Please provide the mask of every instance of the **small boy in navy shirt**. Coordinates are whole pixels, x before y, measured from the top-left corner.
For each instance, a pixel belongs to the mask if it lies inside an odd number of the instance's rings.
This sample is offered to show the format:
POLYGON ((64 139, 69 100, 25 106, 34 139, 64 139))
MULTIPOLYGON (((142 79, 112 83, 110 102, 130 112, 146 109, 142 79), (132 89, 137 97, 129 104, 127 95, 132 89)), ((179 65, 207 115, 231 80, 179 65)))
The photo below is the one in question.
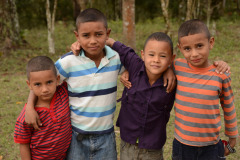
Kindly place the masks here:
POLYGON ((129 90, 125 87, 121 98, 122 104, 117 123, 120 128, 121 144, 120 156, 122 160, 135 159, 163 159, 163 152, 162 148, 166 141, 166 126, 168 122, 175 97, 175 90, 169 93, 166 92, 166 87, 164 87, 163 76, 164 71, 166 71, 173 61, 175 57, 173 54, 173 44, 170 38, 165 34, 161 32, 156 32, 149 36, 145 43, 144 48, 141 52, 142 59, 136 54, 134 50, 126 46, 119 42, 115 42, 113 39, 109 39, 106 43, 119 53, 121 62, 129 72, 129 81, 131 81, 132 86, 129 90))

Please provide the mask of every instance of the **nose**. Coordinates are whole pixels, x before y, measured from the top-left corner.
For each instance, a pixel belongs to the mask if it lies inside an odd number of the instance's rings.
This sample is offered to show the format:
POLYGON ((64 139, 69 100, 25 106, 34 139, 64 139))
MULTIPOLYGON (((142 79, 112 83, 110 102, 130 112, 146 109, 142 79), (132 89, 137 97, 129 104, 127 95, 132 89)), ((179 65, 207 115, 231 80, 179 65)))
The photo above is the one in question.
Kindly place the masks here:
POLYGON ((95 44, 96 43, 96 39, 93 35, 90 39, 90 44, 95 44))
POLYGON ((196 49, 193 49, 192 52, 191 56, 192 55, 194 57, 195 57, 199 54, 198 53, 196 49))
POLYGON ((42 91, 43 93, 48 92, 48 86, 47 85, 43 85, 42 87, 42 91))
POLYGON ((154 62, 159 62, 160 61, 160 57, 158 56, 154 56, 154 62))

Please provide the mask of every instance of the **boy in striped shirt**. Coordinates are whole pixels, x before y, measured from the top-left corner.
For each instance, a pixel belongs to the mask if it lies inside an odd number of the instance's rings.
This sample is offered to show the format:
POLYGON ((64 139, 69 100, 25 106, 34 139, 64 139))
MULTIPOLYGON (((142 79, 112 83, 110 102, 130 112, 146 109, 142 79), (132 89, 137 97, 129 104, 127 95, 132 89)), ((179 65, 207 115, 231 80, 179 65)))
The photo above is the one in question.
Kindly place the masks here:
POLYGON ((229 73, 219 74, 215 73, 216 67, 210 64, 208 60, 209 53, 214 44, 214 38, 210 36, 208 28, 202 21, 194 19, 184 22, 180 27, 178 31, 178 47, 186 59, 176 59, 173 66, 177 79, 177 88, 175 100, 175 131, 174 135, 172 159, 175 160, 185 159, 183 160, 206 159, 216 160, 220 158, 223 159, 231 152, 235 152, 233 148, 236 143, 236 139, 238 135, 236 113, 234 103, 234 98, 231 86, 231 79, 229 73), (221 121, 219 105, 219 100, 223 110, 225 123, 225 135, 229 137, 228 145, 225 148, 219 136, 221 125, 221 121))
MULTIPOLYGON (((93 8, 89 8, 80 13, 76 21, 76 28, 75 35, 82 48, 80 52, 79 56, 75 56, 72 51, 62 56, 55 64, 56 67, 60 76, 60 81, 66 81, 68 86, 69 101, 71 113, 72 135, 72 140, 67 155, 67 160, 85 160, 89 159, 96 160, 117 160, 117 155, 115 137, 113 122, 115 109, 116 109, 117 81, 118 76, 121 71, 121 63, 118 53, 113 50, 109 47, 105 46, 106 41, 108 38, 111 30, 108 27, 106 18, 103 13, 98 10, 93 8)), ((29 106, 26 110, 26 116, 30 117, 35 111, 29 106)), ((33 99, 29 96, 29 100, 32 106, 33 99)))
POLYGON ((55 68, 54 63, 51 59, 45 56, 38 56, 30 60, 27 65, 27 76, 28 78, 27 83, 31 91, 37 96, 37 100, 35 105, 35 109, 39 115, 41 121, 43 125, 39 128, 42 130, 35 130, 32 126, 28 126, 25 122, 25 110, 26 104, 18 118, 15 126, 14 139, 15 143, 20 143, 20 149, 21 159, 25 160, 38 159, 38 160, 55 159, 64 160, 66 157, 66 153, 71 141, 72 134, 70 117, 69 102, 67 87, 67 83, 62 83, 62 85, 58 86, 59 81, 59 77, 55 68))

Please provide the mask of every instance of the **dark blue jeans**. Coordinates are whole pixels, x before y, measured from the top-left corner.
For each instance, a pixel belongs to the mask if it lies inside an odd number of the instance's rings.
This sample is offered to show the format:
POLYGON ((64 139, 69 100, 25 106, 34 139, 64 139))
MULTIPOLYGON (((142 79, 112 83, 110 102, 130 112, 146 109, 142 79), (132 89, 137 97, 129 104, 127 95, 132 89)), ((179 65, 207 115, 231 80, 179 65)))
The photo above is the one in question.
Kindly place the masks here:
POLYGON ((221 140, 216 144, 214 145, 212 145, 201 147, 190 146, 180 143, 178 140, 174 139, 173 142, 172 156, 172 160, 223 160, 227 159, 224 156, 224 146, 221 140))

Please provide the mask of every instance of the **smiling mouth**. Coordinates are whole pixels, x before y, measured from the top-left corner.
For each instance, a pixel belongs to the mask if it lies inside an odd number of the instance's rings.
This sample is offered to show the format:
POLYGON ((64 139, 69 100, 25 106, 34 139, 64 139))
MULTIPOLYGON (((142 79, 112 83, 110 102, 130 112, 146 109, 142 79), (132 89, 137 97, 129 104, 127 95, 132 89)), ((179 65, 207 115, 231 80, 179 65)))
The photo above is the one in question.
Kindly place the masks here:
POLYGON ((160 66, 155 65, 151 65, 152 68, 160 68, 160 66))
POLYGON ((90 50, 97 50, 99 48, 97 47, 89 47, 90 50))

